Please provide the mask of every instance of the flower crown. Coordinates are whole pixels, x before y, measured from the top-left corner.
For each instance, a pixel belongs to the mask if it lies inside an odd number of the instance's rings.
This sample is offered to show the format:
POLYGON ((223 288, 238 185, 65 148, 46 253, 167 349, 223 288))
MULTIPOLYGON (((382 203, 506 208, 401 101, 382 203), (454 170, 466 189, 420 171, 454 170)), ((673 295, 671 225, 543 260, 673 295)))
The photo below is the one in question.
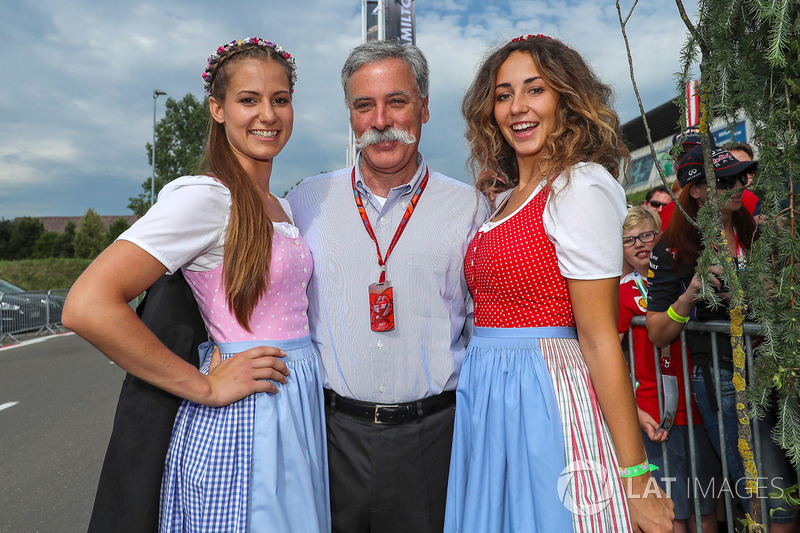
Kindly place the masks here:
POLYGON ((208 64, 202 75, 205 94, 211 96, 211 86, 213 79, 212 73, 222 60, 228 57, 231 50, 245 44, 253 44, 274 49, 278 54, 286 59, 290 67, 292 86, 297 82, 297 70, 294 58, 279 45, 273 42, 264 40, 257 37, 252 37, 240 40, 235 40, 218 47, 214 53, 208 59, 208 64))
MULTIPOLYGON (((525 41, 534 38, 541 38, 550 40, 552 37, 542 34, 538 34, 534 35, 528 34, 528 35, 515 38, 510 41, 510 43, 519 42, 525 41)), ((566 44, 561 43, 565 48, 570 49, 566 44)))
POLYGON ((512 39, 510 42, 521 42, 535 37, 538 38, 552 39, 551 37, 543 34, 538 34, 534 35, 528 34, 529 35, 517 37, 512 39))

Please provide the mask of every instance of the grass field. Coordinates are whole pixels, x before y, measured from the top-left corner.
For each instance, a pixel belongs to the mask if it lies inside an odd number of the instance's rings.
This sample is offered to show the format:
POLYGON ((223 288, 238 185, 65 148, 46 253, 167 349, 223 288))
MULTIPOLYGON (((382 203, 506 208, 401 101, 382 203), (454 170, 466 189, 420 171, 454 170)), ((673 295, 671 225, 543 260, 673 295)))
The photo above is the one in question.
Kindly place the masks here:
POLYGON ((90 263, 91 259, 50 258, 52 259, 38 259, 11 261, 0 261, 0 278, 10 282, 26 290, 44 290, 70 288, 74 282, 90 263))

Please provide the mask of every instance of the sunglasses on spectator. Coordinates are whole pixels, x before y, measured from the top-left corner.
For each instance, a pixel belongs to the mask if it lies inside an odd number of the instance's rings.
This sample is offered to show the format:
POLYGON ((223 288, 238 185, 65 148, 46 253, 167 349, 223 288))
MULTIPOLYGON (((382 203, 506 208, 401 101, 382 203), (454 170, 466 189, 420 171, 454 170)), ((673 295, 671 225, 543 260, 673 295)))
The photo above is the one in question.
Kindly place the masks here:
POLYGON ((663 203, 655 200, 651 200, 647 203, 649 203, 649 205, 655 209, 658 209, 664 207, 668 205, 668 203, 663 203))
POLYGON ((637 239, 644 243, 648 243, 654 241, 656 237, 659 233, 658 231, 649 231, 633 236, 627 236, 622 238, 623 246, 633 246, 637 239))
POLYGON ((716 177, 717 188, 721 190, 729 190, 734 188, 737 182, 741 183, 741 184, 746 187, 748 179, 746 173, 742 173, 737 175, 724 177, 716 177))

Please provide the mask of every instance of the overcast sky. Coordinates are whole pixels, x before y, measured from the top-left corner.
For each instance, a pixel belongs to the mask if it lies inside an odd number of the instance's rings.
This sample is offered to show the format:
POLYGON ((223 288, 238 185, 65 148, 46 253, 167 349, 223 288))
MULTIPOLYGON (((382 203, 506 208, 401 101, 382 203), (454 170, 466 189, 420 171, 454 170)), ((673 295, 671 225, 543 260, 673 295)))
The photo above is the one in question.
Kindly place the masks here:
MULTIPOLYGON (((83 215, 89 207, 104 215, 128 215, 128 198, 140 194, 142 182, 151 175, 144 145, 152 140, 153 90, 158 88, 178 100, 188 93, 203 98, 201 75, 208 56, 220 43, 254 35, 280 43, 297 58, 299 78, 294 97, 295 121, 292 139, 276 160, 272 177, 272 192, 280 194, 304 176, 344 167, 348 125, 338 73, 349 50, 361 41, 361 0, 322 0, 213 2, 206 0, 69 0, 3 0, 0 10, 0 178, 0 218, 83 215)), ((430 121, 423 129, 421 150, 433 169, 471 183, 464 166, 466 153, 459 103, 481 57, 489 47, 523 34, 540 33, 556 36, 584 55, 603 80, 616 88, 618 113, 624 122, 639 115, 613 0, 417 0, 417 43, 429 60, 431 70, 430 121)), ((640 2, 628 28, 640 90, 647 110, 673 98, 680 51, 686 33, 673 1, 640 2)), ((684 2, 690 14, 695 15, 696 0, 684 2)), ((164 116, 164 99, 158 101, 158 119, 164 116)))

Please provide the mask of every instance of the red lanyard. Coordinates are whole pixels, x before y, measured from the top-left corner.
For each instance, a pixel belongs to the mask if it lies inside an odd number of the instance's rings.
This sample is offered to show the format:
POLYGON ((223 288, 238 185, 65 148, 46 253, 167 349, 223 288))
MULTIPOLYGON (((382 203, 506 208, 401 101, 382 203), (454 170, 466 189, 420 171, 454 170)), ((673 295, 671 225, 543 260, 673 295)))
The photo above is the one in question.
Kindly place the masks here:
POLYGON ((420 182, 411 199, 407 208, 390 244, 385 257, 382 257, 379 245, 373 229, 366 213, 361 195, 356 186, 355 171, 355 166, 352 172, 352 184, 354 195, 356 205, 368 234, 375 243, 378 257, 378 263, 381 268, 379 283, 385 282, 386 263, 395 246, 403 232, 428 181, 428 173, 427 169, 424 177, 420 182))

